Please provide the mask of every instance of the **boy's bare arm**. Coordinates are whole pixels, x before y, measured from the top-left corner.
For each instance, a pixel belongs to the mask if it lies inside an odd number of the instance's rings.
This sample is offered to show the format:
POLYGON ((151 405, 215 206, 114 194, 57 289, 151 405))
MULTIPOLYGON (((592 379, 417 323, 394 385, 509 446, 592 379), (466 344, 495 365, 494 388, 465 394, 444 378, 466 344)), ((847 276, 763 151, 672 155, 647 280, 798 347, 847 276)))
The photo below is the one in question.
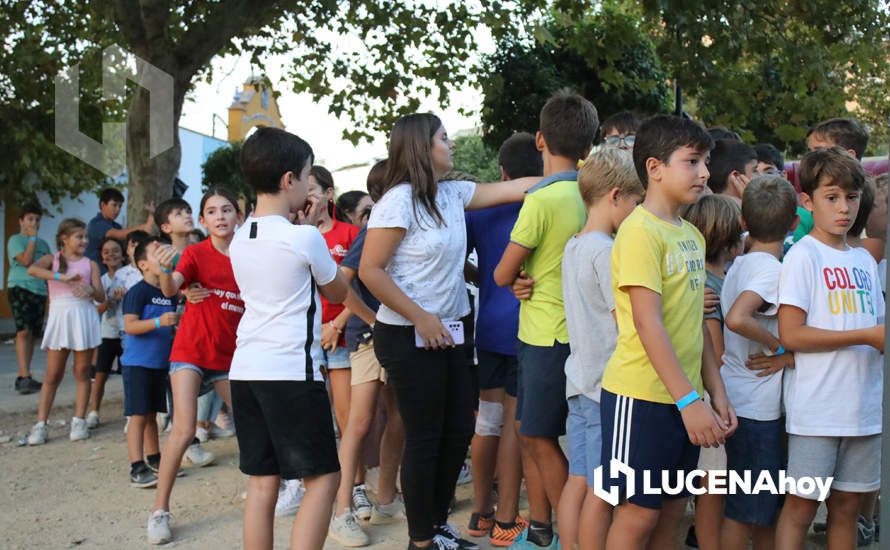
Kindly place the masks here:
POLYGON ((493 275, 495 283, 499 286, 507 286, 512 284, 520 273, 522 264, 531 253, 531 250, 513 242, 509 242, 501 259, 495 269, 493 275))
POLYGON ((732 331, 749 340, 754 341, 774 352, 778 350, 781 342, 774 336, 755 319, 754 314, 761 310, 766 303, 761 296, 752 291, 743 291, 732 305, 725 318, 726 326, 732 331))
MULTIPOLYGON (((668 333, 663 324, 661 295, 647 287, 632 286, 627 288, 631 303, 634 325, 641 342, 654 369, 674 401, 676 403, 695 389, 682 369, 668 333)), ((724 427, 720 425, 714 414, 700 399, 682 409, 681 414, 690 439, 693 444, 709 447, 724 442, 724 427)))
POLYGON ((884 328, 883 324, 867 328, 844 331, 821 329, 806 325, 807 312, 795 306, 784 304, 779 307, 778 313, 780 342, 787 349, 800 352, 815 352, 830 351, 855 345, 869 345, 883 352, 884 344, 884 328))
POLYGON ((482 209, 503 204, 521 202, 524 200, 526 191, 542 179, 538 177, 526 177, 513 180, 477 185, 472 198, 466 209, 469 210, 482 209))
POLYGON ((734 409, 729 401, 722 378, 719 371, 720 363, 711 341, 707 321, 713 321, 708 319, 703 327, 702 374, 703 384, 711 399, 711 406, 723 423, 724 437, 729 437, 738 428, 738 422, 734 409))

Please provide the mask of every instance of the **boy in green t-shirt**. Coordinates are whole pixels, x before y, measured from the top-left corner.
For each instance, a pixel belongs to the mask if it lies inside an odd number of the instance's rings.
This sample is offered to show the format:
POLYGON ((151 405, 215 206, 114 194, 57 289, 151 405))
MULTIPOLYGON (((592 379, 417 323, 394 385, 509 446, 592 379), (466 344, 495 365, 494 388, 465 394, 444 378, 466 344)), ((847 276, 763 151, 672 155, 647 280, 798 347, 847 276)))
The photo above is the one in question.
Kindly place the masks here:
POLYGON ((616 459, 636 471, 632 495, 625 476, 617 479, 603 473, 606 492, 615 486, 620 496, 608 534, 607 546, 613 548, 661 548, 674 547, 689 492, 684 486, 678 494, 668 494, 661 485, 664 471, 688 473, 697 467, 699 446, 710 447, 724 442, 738 424, 727 398, 714 353, 702 322, 705 279, 705 241, 698 229, 679 217, 680 207, 698 201, 710 176, 706 165, 713 141, 702 127, 689 120, 671 116, 656 116, 643 123, 637 133, 633 154, 636 170, 647 193, 644 202, 631 213, 618 229, 612 253, 612 280, 618 326, 617 346, 608 363, 602 379, 601 412, 603 431, 602 465, 616 459), (647 475, 662 494, 646 494, 641 480, 647 475), (704 388, 711 394, 711 408, 700 398, 704 388))
POLYGON ((519 326, 517 409, 516 416, 522 446, 534 467, 525 470, 529 502, 530 528, 515 541, 543 548, 557 548, 558 540, 552 531, 551 509, 557 507, 568 475, 568 465, 557 438, 564 434, 567 414, 565 364, 569 351, 562 288, 562 258, 566 243, 586 223, 586 209, 578 189, 576 164, 590 152, 599 124, 597 112, 593 104, 577 94, 560 91, 548 100, 540 113, 540 130, 536 136, 536 143, 543 156, 545 178, 529 190, 503 256, 494 273, 494 281, 501 286, 512 285, 521 299, 519 326))
POLYGON ((35 337, 42 334, 47 296, 46 281, 30 276, 27 272, 28 267, 36 259, 51 253, 48 243, 37 236, 43 209, 37 204, 27 204, 22 207, 18 218, 20 229, 19 233, 11 236, 7 244, 7 252, 10 265, 7 282, 9 304, 12 310, 16 326, 16 352, 18 364, 18 373, 15 383, 15 390, 21 394, 28 394, 40 391, 42 384, 31 377, 30 364, 33 356, 35 337))

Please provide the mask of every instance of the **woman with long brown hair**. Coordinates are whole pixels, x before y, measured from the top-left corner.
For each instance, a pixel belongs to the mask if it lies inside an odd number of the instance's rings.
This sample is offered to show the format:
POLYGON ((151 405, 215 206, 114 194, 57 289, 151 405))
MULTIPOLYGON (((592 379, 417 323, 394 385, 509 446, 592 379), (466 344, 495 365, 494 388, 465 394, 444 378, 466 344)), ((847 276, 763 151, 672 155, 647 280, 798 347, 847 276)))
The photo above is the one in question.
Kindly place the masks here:
POLYGON ((385 179, 386 193, 372 210, 359 272, 362 281, 381 302, 374 328, 374 349, 394 389, 405 428, 406 442, 401 472, 401 481, 409 527, 409 550, 424 548, 478 548, 475 544, 461 538, 456 529, 447 523, 449 503, 473 432, 474 387, 471 371, 464 358, 461 318, 471 312, 463 278, 466 237, 464 210, 522 201, 526 190, 540 178, 528 178, 478 186, 470 181, 439 181, 452 167, 452 145, 439 118, 431 114, 405 115, 395 123, 390 139, 388 168, 385 179))

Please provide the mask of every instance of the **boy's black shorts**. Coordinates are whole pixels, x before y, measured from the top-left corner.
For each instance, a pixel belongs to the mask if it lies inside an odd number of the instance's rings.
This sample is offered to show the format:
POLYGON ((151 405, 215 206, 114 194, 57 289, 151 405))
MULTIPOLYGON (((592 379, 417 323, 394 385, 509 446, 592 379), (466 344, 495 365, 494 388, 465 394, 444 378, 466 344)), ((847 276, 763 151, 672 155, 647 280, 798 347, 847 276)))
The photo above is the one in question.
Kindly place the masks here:
POLYGON ((233 414, 240 453, 240 469, 244 474, 257 476, 278 475, 285 479, 298 479, 340 471, 329 398, 323 382, 305 381, 256 381, 230 380, 233 414))
POLYGON ((7 294, 8 300, 13 313, 15 323, 17 332, 26 330, 31 332, 35 336, 41 336, 43 332, 44 321, 47 298, 46 296, 37 294, 23 288, 17 287, 9 287, 7 294))
POLYGON ((167 412, 166 390, 167 382, 167 369, 148 368, 137 366, 126 366, 122 368, 124 391, 124 416, 143 415, 167 412))
POLYGON ((98 350, 97 359, 95 367, 95 372, 109 374, 112 370, 115 359, 117 359, 120 368, 120 358, 123 352, 121 338, 103 338, 98 350))

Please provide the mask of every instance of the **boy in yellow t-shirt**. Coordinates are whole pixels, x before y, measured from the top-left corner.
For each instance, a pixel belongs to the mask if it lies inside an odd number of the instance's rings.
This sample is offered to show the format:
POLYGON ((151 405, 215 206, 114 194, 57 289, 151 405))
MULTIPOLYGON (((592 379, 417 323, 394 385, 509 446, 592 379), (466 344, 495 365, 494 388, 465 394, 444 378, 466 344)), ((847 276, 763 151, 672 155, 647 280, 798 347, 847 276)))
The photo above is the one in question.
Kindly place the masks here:
MULTIPOLYGON (((693 121, 672 116, 657 116, 645 121, 637 131, 633 155, 635 168, 647 193, 644 202, 619 226, 612 253, 612 279, 618 325, 618 343, 603 375, 601 401, 603 434, 602 465, 615 458, 636 471, 634 493, 616 506, 606 545, 611 548, 645 548, 668 548, 674 546, 689 492, 684 489, 678 494, 644 494, 643 476, 646 471, 653 487, 661 487, 662 472, 670 471, 673 480, 677 470, 687 472, 697 467, 699 447, 722 444, 738 424, 728 400, 709 338, 705 337, 703 318, 705 271, 705 241, 698 230, 679 216, 681 206, 697 202, 710 176, 705 163, 714 143, 705 130, 693 121), (711 408, 700 397, 706 388, 712 399, 711 408)), ((627 495, 625 480, 603 475, 605 487, 617 486, 620 494, 627 495)))
POLYGON ((558 443, 558 437, 564 434, 567 414, 565 364, 569 351, 562 287, 562 259, 566 242, 583 227, 586 220, 586 210, 578 189, 576 164, 589 153, 600 122, 594 105, 575 93, 559 92, 549 99, 542 109, 536 143, 542 153, 545 178, 529 190, 502 258, 492 275, 499 286, 514 285, 514 292, 525 285, 533 285, 530 295, 520 293, 516 296, 521 299, 517 350, 518 372, 516 419, 523 451, 534 466, 524 471, 528 490, 530 527, 514 541, 524 548, 558 548, 558 538, 552 533, 551 508, 556 508, 568 475, 568 463, 558 443))

